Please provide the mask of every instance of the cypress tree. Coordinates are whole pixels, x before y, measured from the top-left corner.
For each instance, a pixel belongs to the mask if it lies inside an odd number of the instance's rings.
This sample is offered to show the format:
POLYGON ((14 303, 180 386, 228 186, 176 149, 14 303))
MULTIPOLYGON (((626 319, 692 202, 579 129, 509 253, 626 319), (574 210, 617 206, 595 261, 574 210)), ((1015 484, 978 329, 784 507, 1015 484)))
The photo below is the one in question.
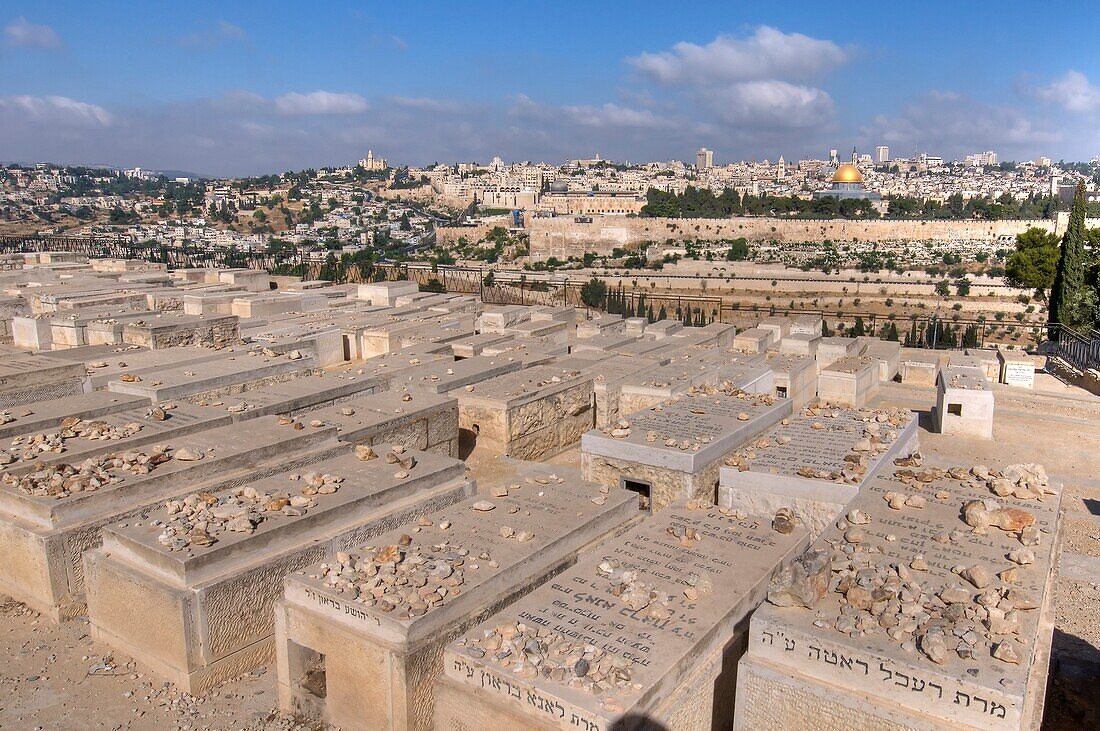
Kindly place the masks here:
POLYGON ((1077 186, 1071 211, 1067 230, 1062 239, 1060 254, 1048 309, 1049 321, 1069 325, 1075 324, 1071 310, 1073 302, 1084 292, 1085 259, 1084 246, 1087 236, 1085 225, 1087 206, 1085 185, 1082 179, 1077 186))

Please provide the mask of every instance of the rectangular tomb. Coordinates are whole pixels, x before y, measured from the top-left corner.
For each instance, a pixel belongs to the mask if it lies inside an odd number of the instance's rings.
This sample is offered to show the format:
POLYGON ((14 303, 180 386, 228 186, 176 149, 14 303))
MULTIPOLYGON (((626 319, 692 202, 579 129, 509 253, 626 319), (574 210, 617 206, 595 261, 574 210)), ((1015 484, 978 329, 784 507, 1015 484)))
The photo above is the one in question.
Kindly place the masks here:
POLYGON ((721 506, 760 515, 773 515, 781 508, 788 508, 814 536, 819 535, 858 492, 862 485, 896 457, 908 455, 917 450, 919 440, 917 420, 912 412, 899 410, 860 410, 810 407, 797 412, 736 451, 721 468, 717 502, 721 506))
POLYGON ((794 411, 802 408, 817 398, 818 388, 818 375, 816 363, 812 356, 803 356, 778 354, 768 353, 768 358, 765 364, 773 373, 773 396, 790 399, 794 411))
POLYGON ((819 595, 810 590, 815 582, 792 574, 775 588, 777 605, 766 604, 752 618, 747 651, 738 668, 736 730, 777 731, 795 728, 908 730, 959 729, 986 731, 1040 729, 1053 625, 1052 606, 1053 561, 1059 539, 1059 496, 1044 495, 1045 475, 1037 465, 1014 465, 997 474, 984 467, 901 469, 874 477, 849 506, 848 519, 828 529, 814 546, 827 572, 819 595))
POLYGON ((771 577, 808 542, 802 528, 785 535, 774 531, 765 519, 740 519, 720 509, 690 502, 677 504, 578 562, 575 566, 450 643, 444 655, 444 673, 436 685, 436 730, 459 731, 662 729, 693 731, 728 728, 732 719, 733 666, 742 651, 748 617, 765 597, 771 577))
POLYGON ((105 527, 102 547, 86 555, 89 618, 93 636, 128 653, 187 692, 200 695, 219 682, 271 661, 274 656, 274 604, 282 593, 282 577, 322 558, 416 519, 421 514, 453 504, 473 492, 461 461, 413 450, 394 453, 381 444, 368 461, 349 448, 300 472, 285 472, 251 480, 229 490, 198 490, 154 508, 143 523, 121 523, 105 527), (392 454, 404 463, 389 462, 392 454))
POLYGON ((371 446, 378 443, 399 444, 405 447, 455 457, 459 455, 458 402, 454 397, 416 390, 408 391, 398 389, 369 395, 343 403, 303 413, 297 418, 311 428, 322 426, 336 426, 340 441, 371 446))
POLYGON ((0 553, 8 558, 0 569, 0 588, 57 621, 81 614, 84 601, 82 553, 100 545, 101 527, 122 520, 133 520, 163 500, 204 486, 211 489, 243 484, 264 475, 321 459, 338 447, 334 429, 297 430, 278 424, 272 416, 253 421, 249 430, 233 425, 166 439, 162 444, 138 448, 112 448, 108 441, 100 452, 85 456, 91 463, 86 474, 70 475, 62 463, 24 475, 5 475, 0 481, 0 553))
POLYGON ((861 408, 877 395, 879 384, 879 362, 867 356, 850 356, 840 358, 820 370, 818 378, 818 396, 821 401, 856 408, 861 408))
POLYGON ((443 669, 442 654, 447 643, 503 606, 533 590, 637 518, 633 495, 617 489, 601 495, 596 485, 559 478, 549 484, 497 489, 493 498, 479 496, 423 518, 413 530, 396 530, 286 577, 285 599, 277 609, 280 709, 313 717, 348 731, 396 731, 431 729, 434 713, 433 683, 443 669))
POLYGON ((696 390, 667 405, 632 414, 607 427, 587 433, 582 437, 581 462, 584 479, 604 485, 625 487, 639 493, 641 507, 657 511, 681 499, 700 498, 716 501, 720 468, 725 457, 742 444, 791 414, 790 402, 767 395, 756 395, 708 388, 696 390))
POLYGON ((208 361, 201 364, 168 368, 146 377, 124 374, 117 379, 109 382, 108 389, 112 392, 146 396, 152 402, 186 398, 197 400, 222 397, 309 375, 314 371, 315 359, 297 354, 267 356, 257 351, 250 351, 248 355, 238 354, 215 361, 208 361))
POLYGON ((994 411, 994 394, 983 371, 977 367, 950 365, 940 371, 937 383, 937 398, 934 416, 938 433, 986 439, 991 439, 993 435, 994 411))
POLYGON ((901 353, 899 364, 899 379, 902 384, 925 386, 934 386, 937 381, 937 376, 939 369, 939 357, 936 353, 918 352, 901 353))
POLYGON ((767 350, 774 341, 775 335, 775 330, 756 327, 747 329, 740 332, 736 335, 733 341, 733 348, 750 353, 762 353, 767 350))
POLYGON ((0 366, 0 409, 14 408, 41 401, 82 394, 89 391, 87 375, 83 363, 73 363, 31 354, 5 355, 0 366))
POLYGON ((539 460, 557 453, 579 441, 582 434, 593 426, 593 375, 552 365, 542 365, 528 368, 464 387, 450 393, 459 399, 459 426, 476 446, 522 459, 539 460))

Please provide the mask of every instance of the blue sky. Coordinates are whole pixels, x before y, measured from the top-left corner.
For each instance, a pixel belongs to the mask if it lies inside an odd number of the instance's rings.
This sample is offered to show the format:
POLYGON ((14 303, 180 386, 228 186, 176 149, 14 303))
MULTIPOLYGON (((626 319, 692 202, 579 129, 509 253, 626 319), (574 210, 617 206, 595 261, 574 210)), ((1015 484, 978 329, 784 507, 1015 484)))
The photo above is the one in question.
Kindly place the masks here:
POLYGON ((1100 3, 1062 2, 1056 12, 1034 3, 694 2, 415 2, 237 3, 7 2, 0 5, 0 159, 112 164, 189 170, 212 175, 251 174, 354 161, 370 148, 398 163, 522 158, 550 162, 597 153, 614 160, 689 159, 700 144, 714 149, 717 161, 823 156, 828 150, 889 144, 895 155, 926 151, 950 157, 993 148, 1005 159, 1087 159, 1100 153, 1100 48, 1089 39, 1100 24, 1100 3))

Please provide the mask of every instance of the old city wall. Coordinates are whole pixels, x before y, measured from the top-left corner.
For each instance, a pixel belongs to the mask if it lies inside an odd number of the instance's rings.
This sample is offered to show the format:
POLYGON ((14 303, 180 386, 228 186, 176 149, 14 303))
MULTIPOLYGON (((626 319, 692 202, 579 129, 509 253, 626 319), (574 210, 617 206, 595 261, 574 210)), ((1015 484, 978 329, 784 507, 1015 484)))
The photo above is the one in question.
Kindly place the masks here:
MULTIPOLYGON (((613 247, 633 248, 645 241, 664 242, 669 239, 729 239, 744 237, 752 241, 804 242, 843 241, 888 241, 941 239, 994 240, 1014 236, 1032 226, 1054 231, 1055 222, 1050 220, 958 221, 907 221, 885 220, 858 221, 838 219, 820 220, 794 220, 746 217, 727 219, 653 219, 605 216, 591 218, 591 223, 577 223, 573 217, 535 218, 527 222, 532 258, 580 256, 587 250, 607 254, 613 247)), ((456 229, 464 232, 470 238, 470 229, 456 229)))

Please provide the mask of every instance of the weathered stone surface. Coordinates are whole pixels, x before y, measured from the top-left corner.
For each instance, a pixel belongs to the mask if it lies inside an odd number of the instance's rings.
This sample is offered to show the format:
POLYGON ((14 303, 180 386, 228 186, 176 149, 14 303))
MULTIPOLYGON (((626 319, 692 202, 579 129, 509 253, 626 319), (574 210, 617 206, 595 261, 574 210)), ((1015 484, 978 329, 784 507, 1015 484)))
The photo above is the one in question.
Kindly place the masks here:
POLYGON ((936 468, 913 456, 867 482, 846 513, 857 521, 840 520, 822 535, 815 547, 830 554, 832 574, 828 592, 810 611, 791 601, 789 606, 765 606, 752 619, 748 652, 738 669, 737 729, 778 729, 810 724, 824 711, 831 718, 848 718, 852 727, 937 726, 977 729, 1038 727, 1052 627, 1048 599, 1052 555, 1057 537, 1059 501, 1047 485, 1027 498, 996 497, 997 481, 1039 474, 1036 469, 936 468), (1033 562, 1021 564, 1011 556, 1021 550, 1031 550, 1033 562), (996 528, 989 516, 999 514, 1012 530, 996 528), (895 509, 887 502, 892 493, 905 496, 895 509), (908 504, 913 495, 925 498, 920 508, 908 504), (1021 549, 1023 541, 1038 540, 1037 548, 1021 549))
MULTIPOLYGON (((578 727, 612 728, 629 714, 642 714, 666 725, 679 711, 665 705, 689 677, 699 661, 736 644, 736 627, 767 592, 769 580, 784 560, 806 543, 804 530, 786 536, 772 531, 767 520, 740 519, 696 502, 693 509, 684 504, 672 506, 502 612, 462 636, 446 649, 442 687, 450 689, 435 718, 438 729, 481 728, 567 728, 570 717, 578 727), (546 706, 563 712, 548 717, 546 706), (681 544, 684 537, 691 537, 690 549, 681 544)), ((726 689, 721 684, 712 690, 693 687, 708 720, 714 712, 713 704, 726 689)))

